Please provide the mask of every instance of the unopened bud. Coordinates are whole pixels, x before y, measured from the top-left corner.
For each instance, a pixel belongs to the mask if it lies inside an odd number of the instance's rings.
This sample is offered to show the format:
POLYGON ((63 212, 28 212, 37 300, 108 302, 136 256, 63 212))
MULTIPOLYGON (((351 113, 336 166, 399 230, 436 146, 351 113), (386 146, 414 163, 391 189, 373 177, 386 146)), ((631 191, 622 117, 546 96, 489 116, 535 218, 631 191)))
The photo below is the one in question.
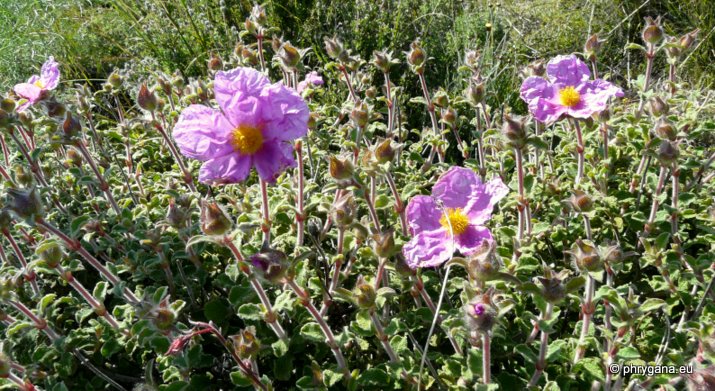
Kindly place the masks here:
POLYGON ((545 76, 546 72, 546 67, 543 59, 542 59, 531 62, 528 66, 528 68, 532 76, 542 77, 545 76))
POLYGON ((108 77, 107 82, 110 86, 114 88, 118 88, 122 86, 123 82, 123 78, 116 72, 114 72, 108 77))
POLYGON ((209 70, 214 71, 218 71, 223 69, 223 63, 221 59, 217 54, 213 53, 212 54, 207 64, 209 70))
POLYGON ((324 43, 325 41, 325 48, 327 53, 332 59, 342 61, 346 61, 348 56, 341 42, 336 38, 328 39, 330 38, 325 38, 324 43))
POLYGON ((578 269, 591 272, 600 271, 603 264, 597 249, 590 241, 586 242, 579 239, 570 251, 571 256, 578 269))
POLYGON ((491 303, 481 296, 477 296, 464 306, 465 316, 465 323, 469 330, 477 331, 483 333, 489 332, 497 322, 497 312, 491 303))
POLYGON ((206 201, 202 203, 200 219, 200 226, 203 233, 207 235, 223 235, 232 229, 233 223, 220 206, 215 202, 206 201))
POLYGON ((148 111, 152 111, 156 110, 157 104, 157 98, 155 94, 147 87, 146 83, 142 83, 138 92, 136 100, 138 105, 143 109, 148 111))
POLYGON ((56 101, 55 99, 50 100, 46 101, 46 107, 48 116, 53 117, 61 117, 65 116, 66 110, 65 105, 56 101))
POLYGON ((394 240, 394 229, 389 229, 379 233, 372 235, 373 241, 373 249, 376 255, 381 258, 388 258, 392 256, 396 251, 394 240))
POLYGON ((376 146, 374 153, 374 155, 379 164, 383 164, 389 162, 393 160, 395 156, 395 150, 392 146, 391 139, 386 139, 381 143, 376 146))
POLYGON ((449 99, 446 92, 443 90, 439 90, 434 96, 432 100, 432 103, 437 107, 442 108, 446 108, 449 104, 449 99))
POLYGON ((354 168, 352 163, 347 159, 341 160, 331 155, 329 165, 329 170, 331 177, 339 181, 347 180, 351 180, 353 178, 354 168))
POLYGON ((521 149, 526 145, 527 137, 525 126, 525 119, 513 119, 509 114, 504 114, 504 122, 502 128, 502 134, 506 139, 508 144, 514 148, 521 149))
POLYGON ((81 167, 83 161, 83 157, 82 156, 76 149, 72 148, 68 148, 66 154, 68 163, 75 167, 81 167))
POLYGON ((657 96, 651 99, 650 104, 651 108, 651 112, 654 116, 659 117, 667 115, 669 111, 669 106, 664 100, 657 96))
POLYGON ((573 194, 569 199, 570 204, 574 210, 581 213, 585 213, 590 212, 593 208, 594 203, 592 199, 589 195, 584 192, 580 190, 575 190, 573 194))
POLYGON ((360 127, 361 128, 365 127, 368 123, 369 119, 369 111, 368 106, 363 102, 361 102, 356 104, 350 114, 350 117, 356 127, 360 127))
POLYGON ((81 125, 79 121, 76 117, 73 117, 71 113, 67 112, 64 120, 62 124, 62 128, 65 139, 70 140, 76 138, 81 131, 81 125))
POLYGON ((392 65, 391 60, 391 55, 385 51, 376 51, 373 53, 374 59, 373 57, 373 62, 377 68, 381 70, 384 73, 389 73, 391 65, 392 65))
POLYGON ((369 309, 374 307, 377 296, 376 292, 372 284, 367 283, 361 274, 358 278, 355 288, 353 292, 354 298, 355 303, 360 307, 364 309, 369 309))
POLYGON ((16 215, 21 218, 31 221, 38 217, 43 217, 44 211, 43 205, 39 193, 35 187, 28 189, 20 189, 10 188, 6 190, 9 197, 9 201, 8 208, 16 215))
POLYGON ((30 187, 34 181, 34 178, 31 170, 22 165, 15 165, 14 169, 16 181, 21 185, 26 187, 30 187))
POLYGON ((45 243, 38 247, 36 253, 43 262, 50 268, 56 268, 60 263, 64 257, 64 252, 61 246, 57 243, 53 241, 54 242, 45 243))
POLYGON ((457 120, 457 114, 455 110, 450 107, 446 109, 442 115, 442 120, 452 128, 454 128, 456 124, 457 120))
POLYGON ((642 33, 642 38, 644 42, 655 45, 659 43, 663 39, 664 33, 661 24, 661 18, 660 16, 655 19, 649 17, 645 17, 646 25, 642 33))
POLYGON ((561 279, 557 278, 545 278, 539 277, 538 279, 542 285, 542 296, 546 301, 554 304, 558 303, 564 299, 566 295, 566 289, 561 279))
POLYGON ((0 104, 0 109, 1 109, 7 113, 13 112, 16 106, 16 102, 13 99, 9 98, 4 98, 0 104))
POLYGON ((253 266, 259 276, 269 282, 274 284, 278 284, 282 283, 289 268, 288 260, 285 254, 281 251, 269 249, 260 252, 252 256, 249 261, 253 266))
POLYGON ((471 84, 467 89, 465 94, 471 104, 475 105, 475 106, 480 104, 484 101, 485 93, 484 82, 479 81, 471 84))
POLYGON ((597 34, 592 34, 587 40, 584 46, 584 53, 586 58, 590 61, 594 61, 596 58, 596 56, 600 50, 602 45, 605 40, 599 39, 597 34))
POLYGON ((332 209, 331 216, 335 224, 339 227, 344 228, 350 225, 353 221, 357 211, 356 205, 352 196, 349 194, 343 194, 335 203, 332 209))
POLYGON ((187 214, 186 209, 181 209, 176 206, 174 199, 170 199, 165 219, 168 224, 177 229, 185 228, 186 224, 187 214))
POLYGON ((670 166, 674 164, 677 160, 679 155, 678 147, 673 143, 667 140, 663 140, 660 145, 657 156, 660 163, 664 166, 670 166))
POLYGON ((415 68, 418 74, 426 59, 426 52, 422 49, 421 44, 419 40, 414 40, 410 45, 410 50, 407 54, 407 60, 410 65, 415 68))
POLYGON ((173 325, 176 318, 176 315, 170 308, 161 307, 154 310, 152 319, 155 326, 160 330, 165 331, 171 329, 173 325))
POLYGON ((662 120, 656 127, 656 133, 658 137, 664 140, 668 140, 673 141, 677 138, 677 132, 673 125, 667 120, 662 120))
POLYGON ((682 36, 681 36, 678 42, 681 47, 683 50, 687 50, 691 48, 699 32, 699 29, 696 29, 686 34, 682 36))
POLYGON ((300 53, 297 48, 290 44, 290 42, 285 42, 282 46, 278 54, 280 60, 283 67, 287 69, 295 69, 301 61, 301 57, 300 53))

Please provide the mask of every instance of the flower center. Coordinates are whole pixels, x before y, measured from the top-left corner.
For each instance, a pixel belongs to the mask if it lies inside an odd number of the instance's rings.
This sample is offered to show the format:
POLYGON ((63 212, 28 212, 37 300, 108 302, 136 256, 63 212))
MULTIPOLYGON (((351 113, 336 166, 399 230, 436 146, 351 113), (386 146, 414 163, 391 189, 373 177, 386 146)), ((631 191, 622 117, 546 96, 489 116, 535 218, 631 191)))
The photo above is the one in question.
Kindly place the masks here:
POLYGON ((33 84, 38 87, 42 89, 46 88, 45 87, 44 83, 40 80, 38 80, 33 83, 33 84))
POLYGON ((253 154, 259 150, 263 144, 264 140, 261 130, 259 128, 248 125, 240 125, 232 131, 230 142, 235 151, 239 152, 246 155, 250 155, 253 154))
POLYGON ((581 100, 581 97, 578 91, 572 86, 569 86, 564 88, 559 91, 559 97, 561 104, 567 107, 573 107, 579 104, 581 100))
POLYGON ((450 225, 455 235, 459 235, 465 232, 468 227, 469 223, 468 217, 464 213, 461 208, 448 208, 446 217, 444 214, 440 220, 440 223, 449 233, 450 225))

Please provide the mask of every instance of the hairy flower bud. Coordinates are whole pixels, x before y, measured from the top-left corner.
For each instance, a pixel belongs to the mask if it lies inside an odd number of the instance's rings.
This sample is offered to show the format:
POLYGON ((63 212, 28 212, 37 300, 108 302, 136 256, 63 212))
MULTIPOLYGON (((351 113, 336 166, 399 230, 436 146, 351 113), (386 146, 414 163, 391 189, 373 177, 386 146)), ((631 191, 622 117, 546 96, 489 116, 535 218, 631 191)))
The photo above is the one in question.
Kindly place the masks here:
POLYGON ((668 140, 673 141, 677 138, 677 131, 670 122, 666 120, 662 120, 657 124, 656 129, 656 133, 658 137, 664 140, 668 140))
POLYGON ((121 87, 123 83, 123 78, 116 72, 112 72, 109 76, 107 80, 107 83, 112 87, 116 89, 121 87))
POLYGON ((341 196, 335 203, 332 209, 331 216, 335 224, 339 227, 344 228, 350 225, 353 221, 357 212, 357 208, 353 196, 347 192, 341 196))
POLYGON ((16 106, 16 102, 13 99, 9 98, 4 98, 0 104, 0 109, 7 113, 13 112, 14 111, 16 106))
POLYGON ((476 106, 482 103, 484 99, 485 95, 485 90, 483 81, 476 81, 470 84, 465 93, 467 98, 472 105, 476 106))
POLYGON ((64 257, 64 252, 62 247, 56 242, 52 241, 53 242, 47 242, 37 248, 36 253, 39 257, 49 268, 53 268, 57 267, 64 257))
POLYGON ((296 69, 301 60, 301 55, 298 49, 293 46, 290 42, 285 42, 278 53, 279 58, 283 67, 287 69, 296 69))
POLYGON ((334 37, 333 39, 327 38, 324 39, 325 47, 327 53, 332 59, 344 62, 348 59, 348 54, 345 50, 342 44, 338 39, 334 37))
POLYGON ((392 146, 391 139, 388 138, 376 146, 374 151, 374 155, 379 164, 384 164, 390 162, 394 159, 395 155, 395 150, 392 146))
POLYGON ((432 100, 432 103, 437 107, 442 108, 446 108, 449 104, 449 98, 446 92, 446 91, 440 89, 434 96, 432 100))
POLYGON ((173 227, 177 229, 181 229, 186 226, 187 216, 187 209, 179 208, 177 207, 174 199, 173 198, 169 200, 169 205, 167 209, 167 213, 165 219, 168 224, 173 227))
POLYGON ((29 169, 23 165, 15 165, 14 169, 16 181, 21 185, 26 187, 30 187, 34 182, 34 178, 32 173, 30 169, 29 169))
POLYGON ((410 45, 410 50, 407 54, 407 62, 412 66, 413 70, 417 73, 421 73, 423 70, 423 66, 426 60, 427 56, 421 45, 420 40, 414 40, 410 45))
POLYGON ((67 112, 64 120, 62 124, 63 136, 65 140, 69 141, 74 139, 78 136, 81 131, 81 125, 78 119, 69 112, 67 112))
POLYGON ((483 296, 477 296, 464 306, 465 316, 465 323, 469 330, 477 331, 483 333, 489 332, 496 323, 498 313, 488 299, 483 296))
POLYGON ((232 342, 237 355, 242 359, 249 359, 255 357, 260 350, 261 346, 260 342, 256 337, 256 330, 254 326, 250 326, 240 331, 239 335, 235 335, 228 337, 232 342))
POLYGON ((66 107, 64 104, 60 103, 53 99, 45 101, 45 104, 47 111, 48 116, 53 117, 59 118, 64 116, 66 112, 66 107))
POLYGON ((695 41, 700 30, 699 29, 695 29, 695 30, 685 34, 679 38, 678 42, 680 46, 683 50, 687 50, 690 49, 695 41))
POLYGON ((221 207, 215 201, 204 201, 201 206, 200 225, 202 232, 207 235, 223 235, 232 229, 233 223, 221 207))
POLYGON ((146 84, 147 83, 142 83, 138 92, 136 100, 138 105, 143 109, 148 111, 152 111, 156 110, 157 104, 157 98, 153 91, 150 91, 146 84))
POLYGON ((351 112, 350 117, 356 127, 364 128, 368 124, 369 118, 369 110, 368 105, 363 102, 358 102, 355 106, 351 112))
POLYGON ((249 262, 253 265, 254 269, 260 277, 271 283, 276 284, 282 283, 289 268, 288 260, 285 253, 277 250, 270 249, 264 250, 250 257, 249 262))
POLYGON ((569 201, 572 207, 576 212, 585 213, 592 211, 594 203, 592 199, 589 195, 584 192, 580 190, 575 190, 573 194, 569 199, 569 201))
POLYGON ((655 45, 659 43, 664 37, 664 32, 661 25, 661 18, 659 15, 655 20, 651 17, 645 17, 646 25, 642 33, 642 38, 644 42, 655 45))
POLYGON ((31 221, 38 217, 43 217, 44 213, 44 209, 40 195, 36 188, 28 189, 18 189, 10 188, 6 190, 9 198, 8 208, 16 215, 21 218, 31 221))
POLYGON ((376 255, 381 258, 388 258, 392 256, 396 251, 394 240, 394 231, 391 227, 390 229, 384 230, 383 232, 372 235, 373 241, 373 249, 376 255))
POLYGON ((361 308, 365 309, 369 309, 374 307, 377 296, 376 292, 372 284, 367 283, 361 274, 358 278, 353 294, 355 303, 361 308))
POLYGON ((479 52, 472 50, 465 52, 465 65, 470 68, 473 70, 471 71, 477 71, 479 66, 480 59, 481 57, 479 52))
POLYGON ((671 166, 676 162, 679 155, 679 151, 677 145, 667 140, 663 140, 660 145, 658 152, 657 157, 662 166, 671 166))
POLYGON ((452 107, 448 107, 444 112, 442 115, 442 120, 452 128, 456 127, 457 117, 457 113, 452 107))
POLYGON ((564 285, 562 280, 558 278, 545 278, 539 277, 538 279, 542 285, 542 295, 545 300, 550 303, 557 304, 565 298, 566 294, 566 289, 564 285))
POLYGON ((570 251, 571 256, 577 268, 584 271, 595 272, 601 270, 603 264, 597 249, 590 241, 586 242, 578 239, 570 251))
POLYGON ((154 324, 159 330, 166 331, 172 328, 173 325, 176 318, 176 314, 171 309, 164 307, 160 307, 152 311, 152 320, 154 324))
POLYGON ((587 40, 584 46, 584 54, 586 58, 590 61, 594 61, 597 55, 600 50, 602 45, 605 40, 599 39, 597 34, 592 34, 587 40))
POLYGON ((381 70, 384 73, 389 73, 392 63, 391 54, 386 51, 373 51, 373 62, 377 68, 381 70))
POLYGON ((651 99, 650 104, 651 108, 651 112, 654 116, 659 117, 667 115, 669 111, 669 106, 664 100, 657 96, 656 96, 651 99))
POLYGON ((329 163, 329 172, 332 178, 337 179, 335 180, 339 181, 353 180, 354 167, 350 160, 346 159, 345 160, 341 160, 331 155, 329 163))
POLYGON ((504 122, 502 128, 502 134, 506 139, 507 143, 514 148, 521 149, 526 145, 527 137, 525 126, 525 119, 513 119, 509 114, 504 114, 504 122))
POLYGON ((542 77, 546 75, 546 67, 543 59, 539 59, 530 63, 528 66, 531 76, 533 76, 542 77))
POLYGON ((218 71, 223 69, 223 63, 221 59, 216 53, 212 53, 211 56, 208 61, 207 66, 209 70, 214 71, 218 71))

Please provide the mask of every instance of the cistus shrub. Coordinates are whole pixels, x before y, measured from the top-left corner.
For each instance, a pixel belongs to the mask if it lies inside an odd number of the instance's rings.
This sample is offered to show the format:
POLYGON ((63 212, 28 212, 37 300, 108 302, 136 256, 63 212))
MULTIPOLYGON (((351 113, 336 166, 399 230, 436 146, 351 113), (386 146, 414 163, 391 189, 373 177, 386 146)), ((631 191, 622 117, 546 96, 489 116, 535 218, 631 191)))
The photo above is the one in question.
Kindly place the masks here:
MULTIPOLYGON (((584 34, 577 48, 501 62, 504 10, 494 7, 480 24, 479 45, 444 54, 435 43, 441 30, 463 19, 437 23, 413 34, 410 27, 393 31, 406 39, 403 46, 375 45, 367 55, 358 36, 343 41, 341 31, 316 37, 311 49, 300 47, 300 32, 275 22, 278 9, 254 5, 237 20, 228 1, 207 15, 193 15, 204 4, 149 2, 152 12, 189 14, 168 28, 192 31, 156 48, 157 57, 172 50, 193 52, 193 78, 150 61, 106 73, 102 82, 85 85, 68 80, 60 57, 49 56, 35 76, 15 80, 0 104, 0 243, 0 388, 27 390, 226 390, 545 389, 712 389, 715 336, 714 276, 715 216, 713 92, 687 82, 687 57, 697 51, 701 32, 684 29, 675 33, 661 17, 646 18, 638 27, 643 36, 625 46, 606 34, 584 34), (619 74, 608 69, 607 54, 627 51, 634 73, 619 74), (222 35, 204 35, 201 25, 179 23, 202 21, 232 31, 231 41, 219 47, 209 45, 222 35), (506 77, 499 70, 520 69, 506 77)), ((150 31, 153 21, 125 0, 114 4, 150 31)))

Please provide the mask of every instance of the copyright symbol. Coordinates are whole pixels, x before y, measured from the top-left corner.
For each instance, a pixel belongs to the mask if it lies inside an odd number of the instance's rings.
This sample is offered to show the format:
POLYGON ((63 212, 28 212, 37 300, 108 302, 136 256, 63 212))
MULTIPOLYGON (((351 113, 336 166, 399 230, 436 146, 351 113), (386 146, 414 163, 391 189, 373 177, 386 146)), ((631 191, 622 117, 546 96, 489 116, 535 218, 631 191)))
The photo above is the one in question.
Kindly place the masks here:
POLYGON ((620 370, 620 365, 616 363, 614 363, 609 365, 609 372, 612 374, 619 374, 620 370))

